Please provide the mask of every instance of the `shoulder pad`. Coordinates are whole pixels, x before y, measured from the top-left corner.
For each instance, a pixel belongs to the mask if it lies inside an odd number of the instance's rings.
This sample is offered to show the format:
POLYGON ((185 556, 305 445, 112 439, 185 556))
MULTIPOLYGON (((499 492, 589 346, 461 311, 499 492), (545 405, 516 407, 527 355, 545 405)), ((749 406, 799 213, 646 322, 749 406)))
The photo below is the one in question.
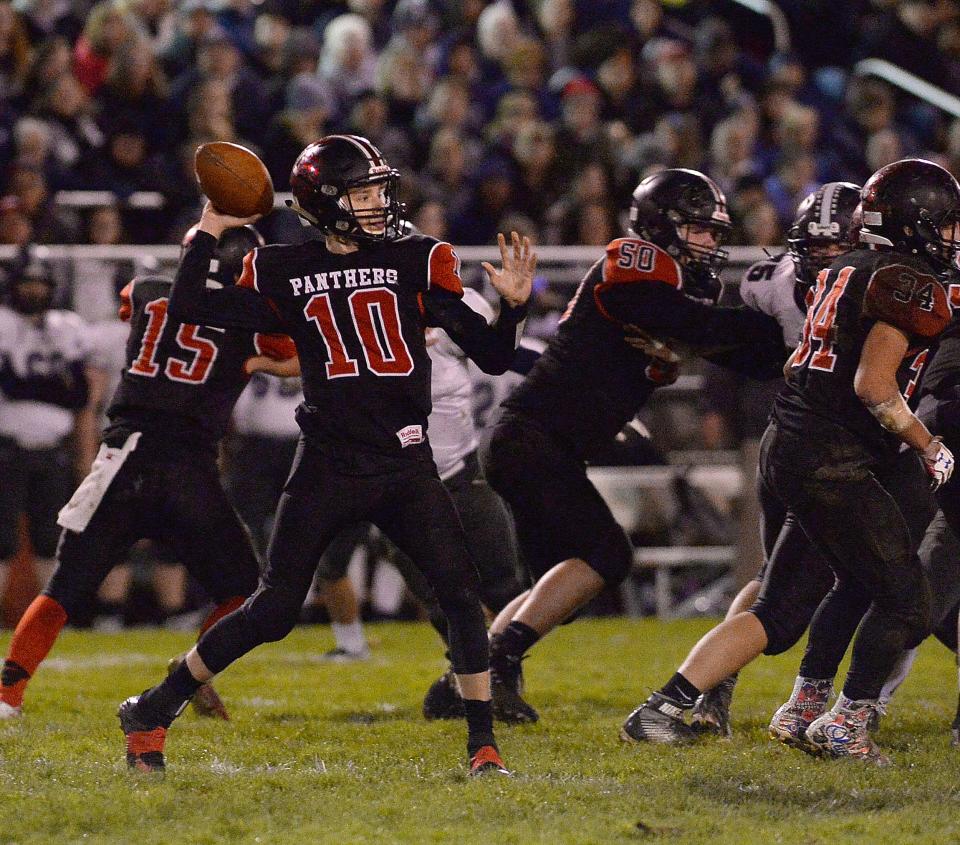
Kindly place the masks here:
POLYGON ((929 338, 937 336, 946 328, 952 318, 946 292, 936 276, 904 263, 890 263, 877 268, 869 279, 864 297, 863 312, 866 316, 889 323, 907 333, 929 338))
POLYGON ((242 264, 242 271, 240 276, 236 283, 237 287, 244 287, 259 291, 258 282, 258 270, 256 262, 261 249, 267 249, 268 247, 261 248, 257 247, 245 255, 242 264))
POLYGON ((602 278, 605 283, 661 282, 678 289, 682 287, 682 276, 680 267, 674 258, 658 246, 636 238, 617 238, 606 247, 606 256, 602 269, 602 278))
POLYGON ((464 292, 460 271, 460 260, 450 243, 428 239, 423 236, 418 236, 427 241, 432 241, 427 260, 427 289, 435 287, 441 288, 462 297, 464 292))

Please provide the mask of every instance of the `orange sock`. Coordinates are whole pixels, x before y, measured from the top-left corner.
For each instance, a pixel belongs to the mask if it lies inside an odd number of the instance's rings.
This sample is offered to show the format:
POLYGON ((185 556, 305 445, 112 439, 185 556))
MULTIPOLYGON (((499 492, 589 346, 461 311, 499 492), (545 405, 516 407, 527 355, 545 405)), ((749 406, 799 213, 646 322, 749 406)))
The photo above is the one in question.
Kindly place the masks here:
POLYGON ((14 707, 21 707, 27 683, 52 648, 62 628, 67 622, 67 613, 57 601, 44 594, 36 597, 21 618, 14 632, 0 678, 0 700, 14 707))
POLYGON ((241 606, 245 600, 245 597, 235 596, 224 601, 215 607, 201 624, 198 635, 198 639, 201 636, 218 621, 241 606))

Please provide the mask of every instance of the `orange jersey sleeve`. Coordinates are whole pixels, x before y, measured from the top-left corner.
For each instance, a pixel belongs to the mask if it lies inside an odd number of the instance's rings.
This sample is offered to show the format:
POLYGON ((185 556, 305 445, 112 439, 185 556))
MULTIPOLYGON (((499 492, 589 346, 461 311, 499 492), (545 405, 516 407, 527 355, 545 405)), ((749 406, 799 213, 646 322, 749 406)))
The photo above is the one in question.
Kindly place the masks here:
POLYGON ((245 287, 260 291, 257 285, 257 273, 255 264, 256 254, 257 250, 253 250, 244 256, 241 274, 236 284, 241 287, 245 287))
POLYGON ((124 321, 130 321, 132 314, 132 294, 134 282, 132 281, 126 284, 120 293, 120 305, 118 311, 119 318, 124 321))
POLYGON ((254 337, 254 343, 257 353, 281 361, 290 359, 297 355, 296 345, 288 335, 257 333, 254 337))
POLYGON ((602 273, 604 283, 611 284, 650 281, 665 283, 676 288, 681 288, 682 278, 679 265, 674 258, 661 248, 645 241, 633 238, 617 238, 607 246, 602 273))
POLYGON ((445 242, 439 242, 431 249, 428 260, 427 287, 438 287, 462 297, 463 293, 463 287, 460 272, 460 260, 450 244, 445 242))
POLYGON ((889 264, 876 270, 869 280, 864 297, 863 313, 867 316, 890 324, 908 334, 928 338, 936 337, 948 326, 952 316, 946 292, 935 276, 905 264, 889 264))

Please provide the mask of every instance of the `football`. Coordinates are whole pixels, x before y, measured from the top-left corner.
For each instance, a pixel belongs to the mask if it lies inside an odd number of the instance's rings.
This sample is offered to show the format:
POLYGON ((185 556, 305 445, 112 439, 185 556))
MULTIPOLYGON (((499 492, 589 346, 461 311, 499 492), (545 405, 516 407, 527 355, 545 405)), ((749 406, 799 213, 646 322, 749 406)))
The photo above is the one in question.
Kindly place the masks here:
POLYGON ((218 211, 239 217, 268 213, 273 207, 274 191, 271 178, 264 164, 255 153, 243 146, 227 142, 218 141, 204 144, 198 147, 195 156, 195 171, 200 188, 218 211))

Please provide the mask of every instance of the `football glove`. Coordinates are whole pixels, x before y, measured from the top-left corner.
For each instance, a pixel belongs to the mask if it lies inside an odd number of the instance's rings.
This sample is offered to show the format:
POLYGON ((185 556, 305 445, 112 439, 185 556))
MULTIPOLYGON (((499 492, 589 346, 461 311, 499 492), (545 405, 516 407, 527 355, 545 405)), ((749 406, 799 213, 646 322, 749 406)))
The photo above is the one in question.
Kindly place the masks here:
POLYGON ((928 445, 921 453, 922 462, 930 478, 931 489, 936 490, 948 482, 952 474, 955 462, 953 454, 943 443, 941 437, 934 437, 928 445))

